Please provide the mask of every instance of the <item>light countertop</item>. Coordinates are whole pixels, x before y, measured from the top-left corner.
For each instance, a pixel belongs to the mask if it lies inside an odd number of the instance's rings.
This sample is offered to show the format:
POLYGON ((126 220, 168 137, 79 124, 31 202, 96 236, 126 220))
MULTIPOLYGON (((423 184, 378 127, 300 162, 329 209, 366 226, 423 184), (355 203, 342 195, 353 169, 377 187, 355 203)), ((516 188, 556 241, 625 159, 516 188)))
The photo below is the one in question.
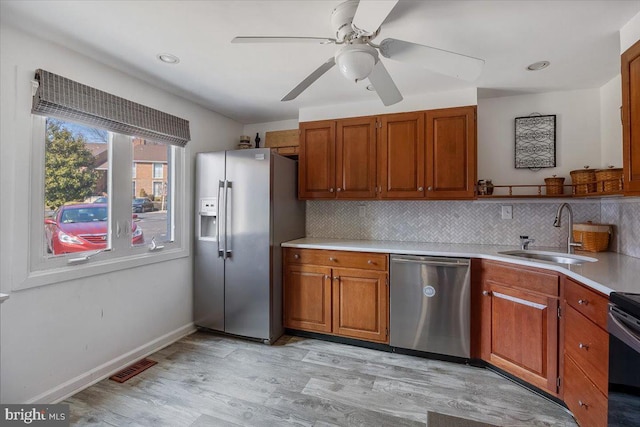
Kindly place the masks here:
MULTIPOLYGON (((499 252, 518 250, 518 246, 431 243, 390 241, 349 240, 320 238, 303 238, 283 243, 283 247, 384 253, 413 255, 442 256, 469 258, 481 258, 546 269, 562 273, 582 283, 607 295, 614 291, 623 292, 640 293, 640 258, 636 258, 611 252, 576 252, 576 254, 598 259, 598 262, 588 262, 577 265, 568 265, 536 260, 528 260, 518 257, 500 254, 499 252)), ((564 253, 560 248, 546 248, 531 246, 531 251, 538 250, 551 251, 564 253)))

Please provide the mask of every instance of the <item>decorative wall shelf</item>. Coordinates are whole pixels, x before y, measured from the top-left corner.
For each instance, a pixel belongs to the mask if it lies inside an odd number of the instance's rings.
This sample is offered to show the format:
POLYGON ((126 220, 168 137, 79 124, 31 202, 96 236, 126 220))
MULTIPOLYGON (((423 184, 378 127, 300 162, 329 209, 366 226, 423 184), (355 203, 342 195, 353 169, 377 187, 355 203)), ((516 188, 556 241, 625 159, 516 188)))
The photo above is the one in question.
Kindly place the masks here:
POLYGON ((623 195, 623 181, 621 177, 620 179, 601 180, 585 183, 562 185, 564 191, 563 194, 546 194, 546 184, 530 185, 493 185, 493 194, 479 194, 476 188, 477 198, 481 199, 490 198, 553 198, 574 198, 620 196, 623 195), (577 192, 575 188, 579 187, 584 188, 586 184, 593 184, 595 187, 595 191, 585 192, 577 192), (603 191, 607 187, 611 187, 604 184, 614 182, 618 183, 619 191, 603 191), (535 193, 530 190, 535 188, 535 193))

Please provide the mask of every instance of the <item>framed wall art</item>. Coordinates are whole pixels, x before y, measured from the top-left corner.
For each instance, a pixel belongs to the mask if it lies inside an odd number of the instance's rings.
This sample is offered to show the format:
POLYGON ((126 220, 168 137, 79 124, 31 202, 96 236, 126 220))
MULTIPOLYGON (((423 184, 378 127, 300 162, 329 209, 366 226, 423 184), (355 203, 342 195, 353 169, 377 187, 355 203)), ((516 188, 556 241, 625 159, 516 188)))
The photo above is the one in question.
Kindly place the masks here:
POLYGON ((536 170, 543 168, 551 168, 556 166, 556 115, 542 115, 534 113, 529 116, 515 118, 515 168, 520 169, 527 168, 536 170))

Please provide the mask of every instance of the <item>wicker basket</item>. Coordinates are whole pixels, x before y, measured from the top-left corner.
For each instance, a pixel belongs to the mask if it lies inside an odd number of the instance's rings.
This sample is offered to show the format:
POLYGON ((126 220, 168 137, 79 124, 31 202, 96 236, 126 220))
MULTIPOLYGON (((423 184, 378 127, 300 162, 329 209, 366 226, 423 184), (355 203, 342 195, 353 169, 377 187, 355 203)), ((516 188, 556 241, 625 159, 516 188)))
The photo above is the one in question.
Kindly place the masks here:
POLYGON ((575 194, 578 195, 582 194, 595 193, 597 185, 596 184, 595 169, 588 169, 588 166, 585 166, 585 169, 575 170, 571 171, 570 174, 572 181, 572 183, 575 187, 575 194))
POLYGON ((610 168, 608 169, 601 169, 595 171, 595 176, 597 181, 597 192, 619 192, 622 190, 622 186, 623 168, 610 168))
POLYGON ((544 178, 546 191, 546 195, 562 195, 564 192, 563 185, 565 178, 563 177, 555 177, 555 175, 552 177, 544 178))
POLYGON ((573 235, 574 241, 582 243, 582 247, 578 249, 590 252, 599 252, 607 250, 612 229, 612 225, 602 224, 594 224, 590 222, 573 225, 573 235))

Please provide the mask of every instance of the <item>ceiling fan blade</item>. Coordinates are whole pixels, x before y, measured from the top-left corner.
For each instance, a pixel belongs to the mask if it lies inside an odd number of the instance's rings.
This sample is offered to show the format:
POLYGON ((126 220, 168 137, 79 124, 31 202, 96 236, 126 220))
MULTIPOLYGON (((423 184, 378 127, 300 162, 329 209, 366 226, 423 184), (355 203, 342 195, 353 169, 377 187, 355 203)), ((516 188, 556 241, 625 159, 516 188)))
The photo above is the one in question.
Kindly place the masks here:
POLYGON ((352 22, 354 26, 361 30, 371 33, 375 33, 385 20, 391 11, 399 1, 397 0, 360 0, 359 4, 352 22))
POLYGON ((373 86, 385 106, 389 106, 401 101, 403 98, 388 72, 381 61, 379 60, 374 67, 372 72, 368 77, 369 81, 373 86))
POLYGON ((380 53, 387 58, 418 65, 429 70, 442 74, 468 81, 474 81, 480 76, 485 62, 484 60, 448 51, 418 44, 395 39, 389 38, 384 40, 380 44, 380 53))
POLYGON ((318 37, 299 37, 277 36, 239 36, 232 39, 231 43, 300 43, 323 44, 329 44, 337 42, 334 38, 318 37))
POLYGON ((300 83, 284 97, 281 101, 287 101, 295 99, 299 95, 325 73, 335 65, 335 58, 331 56, 327 61, 314 71, 300 83))

